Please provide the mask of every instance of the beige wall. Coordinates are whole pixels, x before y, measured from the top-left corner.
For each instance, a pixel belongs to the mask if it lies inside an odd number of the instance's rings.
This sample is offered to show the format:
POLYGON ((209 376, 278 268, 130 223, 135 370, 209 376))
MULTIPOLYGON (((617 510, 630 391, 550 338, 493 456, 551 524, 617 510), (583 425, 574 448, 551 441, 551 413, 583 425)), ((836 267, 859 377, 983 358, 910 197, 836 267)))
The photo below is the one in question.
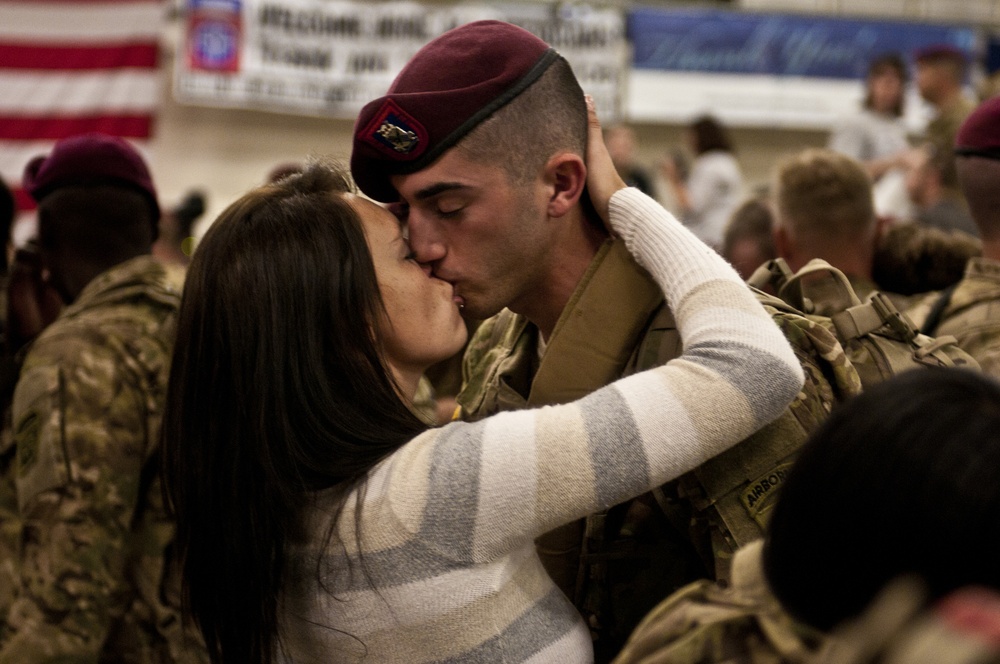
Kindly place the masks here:
POLYGON ((181 106, 165 94, 165 101, 159 114, 150 159, 161 200, 165 205, 175 204, 189 189, 200 188, 208 194, 209 210, 205 218, 212 218, 234 199, 249 189, 264 182, 269 171, 276 165, 284 162, 305 160, 309 155, 326 155, 346 160, 350 152, 352 123, 348 121, 296 116, 253 111, 181 106))
MULTIPOLYGON (((189 189, 199 187, 209 195, 209 211, 205 218, 212 218, 237 196, 263 181, 271 168, 279 163, 305 159, 309 154, 327 155, 347 161, 350 152, 352 123, 348 121, 307 117, 252 111, 183 106, 173 101, 166 90, 152 147, 151 161, 161 198, 165 205, 173 205, 189 189)), ((804 147, 824 144, 826 136, 823 132, 755 129, 735 129, 733 138, 749 187, 766 182, 769 170, 780 156, 804 147)), ((670 125, 637 125, 640 161, 651 168, 670 149, 680 143, 682 127, 670 125)), ((665 193, 666 189, 661 182, 660 191, 665 193)))

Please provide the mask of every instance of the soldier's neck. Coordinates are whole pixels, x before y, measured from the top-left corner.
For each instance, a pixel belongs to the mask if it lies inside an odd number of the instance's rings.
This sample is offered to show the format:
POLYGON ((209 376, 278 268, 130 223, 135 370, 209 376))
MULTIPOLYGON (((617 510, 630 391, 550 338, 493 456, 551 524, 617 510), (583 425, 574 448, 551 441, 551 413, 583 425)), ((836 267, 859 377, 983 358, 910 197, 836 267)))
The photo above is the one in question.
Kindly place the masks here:
POLYGON ((598 251, 608 235, 602 224, 579 209, 572 219, 568 219, 564 230, 553 243, 544 276, 530 291, 507 307, 516 313, 524 316, 537 327, 544 340, 549 339, 563 311, 598 251))

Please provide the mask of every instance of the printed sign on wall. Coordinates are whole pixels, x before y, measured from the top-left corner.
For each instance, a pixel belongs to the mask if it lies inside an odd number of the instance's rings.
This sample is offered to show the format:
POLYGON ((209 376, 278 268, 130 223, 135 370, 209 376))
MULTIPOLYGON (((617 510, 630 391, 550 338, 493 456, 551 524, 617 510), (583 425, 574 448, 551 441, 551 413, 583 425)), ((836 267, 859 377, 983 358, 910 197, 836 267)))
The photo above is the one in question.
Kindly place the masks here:
POLYGON ((383 95, 398 72, 420 47, 445 31, 476 19, 500 19, 523 26, 553 45, 570 61, 585 90, 594 96, 604 117, 617 118, 627 65, 624 18, 619 11, 573 7, 555 10, 549 5, 466 6, 444 7, 405 2, 366 4, 348 1, 302 0, 189 0, 184 49, 186 57, 178 58, 174 94, 180 102, 352 118, 367 101, 383 95))

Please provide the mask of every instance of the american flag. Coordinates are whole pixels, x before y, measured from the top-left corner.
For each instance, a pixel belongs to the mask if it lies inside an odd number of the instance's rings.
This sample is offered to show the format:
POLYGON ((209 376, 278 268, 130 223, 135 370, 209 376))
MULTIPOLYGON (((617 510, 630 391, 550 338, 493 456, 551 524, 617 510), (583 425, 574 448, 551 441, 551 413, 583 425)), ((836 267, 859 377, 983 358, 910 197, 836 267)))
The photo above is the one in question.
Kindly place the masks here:
POLYGON ((165 4, 159 0, 0 0, 0 176, 15 192, 20 210, 29 209, 34 206, 19 186, 25 164, 34 156, 48 153, 57 139, 87 132, 100 132, 130 138, 141 152, 147 151, 162 84, 158 67, 160 37, 164 27, 165 4))

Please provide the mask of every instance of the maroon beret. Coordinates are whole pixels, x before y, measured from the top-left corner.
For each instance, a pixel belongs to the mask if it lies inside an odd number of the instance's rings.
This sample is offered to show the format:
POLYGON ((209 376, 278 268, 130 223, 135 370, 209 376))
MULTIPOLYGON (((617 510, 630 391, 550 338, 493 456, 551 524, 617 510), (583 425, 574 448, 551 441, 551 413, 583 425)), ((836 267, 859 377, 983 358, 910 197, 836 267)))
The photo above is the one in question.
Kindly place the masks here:
POLYGON ((952 60, 957 61, 963 64, 967 63, 967 56, 963 51, 950 44, 933 44, 917 49, 914 53, 914 59, 916 62, 941 60, 952 60))
POLYGON ((522 28, 499 21, 477 21, 448 31, 420 49, 397 76, 386 95, 367 104, 361 111, 355 124, 351 168, 354 179, 362 191, 375 200, 386 202, 397 200, 398 195, 388 179, 392 175, 416 172, 428 166, 488 117, 533 84, 560 56, 542 40, 522 28))
POLYGON ((993 97, 980 104, 962 124, 956 135, 954 151, 956 155, 969 156, 978 156, 996 159, 1000 159, 1000 97, 993 97))
POLYGON ((59 140, 49 155, 36 157, 27 164, 23 177, 23 188, 38 202, 57 189, 68 186, 113 184, 133 189, 145 195, 152 207, 154 220, 158 220, 160 215, 156 193, 149 170, 139 152, 122 138, 102 134, 92 133, 59 140))

